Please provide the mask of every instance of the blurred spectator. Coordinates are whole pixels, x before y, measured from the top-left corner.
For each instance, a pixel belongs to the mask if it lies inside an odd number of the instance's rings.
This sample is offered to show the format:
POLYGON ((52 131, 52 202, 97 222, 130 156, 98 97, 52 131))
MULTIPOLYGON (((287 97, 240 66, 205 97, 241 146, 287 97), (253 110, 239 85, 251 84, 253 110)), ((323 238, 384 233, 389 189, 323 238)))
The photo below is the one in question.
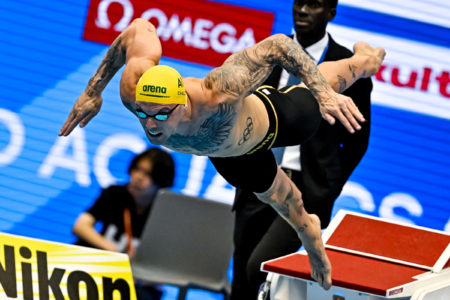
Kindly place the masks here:
MULTIPOLYGON (((87 246, 110 251, 124 252, 133 257, 138 246, 140 237, 155 196, 160 188, 167 188, 173 185, 175 170, 173 158, 167 151, 157 148, 151 148, 134 157, 129 167, 128 172, 130 176, 129 182, 124 185, 113 185, 103 189, 100 195, 89 209, 79 215, 73 227, 73 233, 79 237, 76 245, 87 246), (96 231, 95 226, 98 221, 103 224, 101 232, 96 231)), ((138 299, 160 299, 162 294, 157 288, 137 283, 136 288, 138 299)))

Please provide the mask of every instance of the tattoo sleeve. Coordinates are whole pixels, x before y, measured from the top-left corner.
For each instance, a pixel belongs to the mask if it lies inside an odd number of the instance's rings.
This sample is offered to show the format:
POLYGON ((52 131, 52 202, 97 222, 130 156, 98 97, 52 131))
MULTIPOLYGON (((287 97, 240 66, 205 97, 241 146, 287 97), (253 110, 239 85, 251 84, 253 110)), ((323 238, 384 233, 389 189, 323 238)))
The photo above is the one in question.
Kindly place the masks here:
POLYGON ((270 73, 272 67, 263 61, 249 55, 246 50, 242 50, 229 57, 221 67, 213 69, 205 78, 205 86, 210 89, 215 88, 221 92, 236 98, 242 96, 246 96, 259 86, 270 73))
POLYGON ((221 67, 212 70, 205 78, 205 86, 210 89, 214 87, 221 92, 235 97, 246 96, 254 90, 265 80, 272 70, 275 65, 279 65, 290 73, 299 78, 304 82, 315 96, 322 92, 329 92, 331 88, 312 60, 293 40, 286 36, 281 34, 276 34, 249 48, 240 51, 230 56, 221 67))
POLYGON ((281 54, 276 57, 276 63, 282 67, 291 74, 302 80, 316 98, 317 99, 321 98, 316 96, 320 93, 331 91, 331 88, 326 80, 320 72, 316 65, 306 52, 291 39, 286 36, 278 38, 280 39, 276 41, 281 54))
POLYGON ((125 62, 126 54, 125 48, 122 44, 122 36, 119 35, 112 44, 107 52, 95 74, 91 78, 86 89, 87 95, 91 97, 96 95, 100 95, 103 90, 118 70, 123 66, 125 62))

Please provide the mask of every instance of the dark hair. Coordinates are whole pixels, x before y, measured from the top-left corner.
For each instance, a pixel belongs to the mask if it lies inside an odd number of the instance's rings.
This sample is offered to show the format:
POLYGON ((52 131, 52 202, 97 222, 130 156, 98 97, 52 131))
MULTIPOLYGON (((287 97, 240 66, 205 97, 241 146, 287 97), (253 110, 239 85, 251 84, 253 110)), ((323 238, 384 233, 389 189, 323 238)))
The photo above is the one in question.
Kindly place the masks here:
POLYGON ((328 0, 328 2, 331 8, 336 8, 338 3, 338 0, 328 0))
POLYGON ((173 182, 175 173, 175 166, 174 161, 170 153, 166 151, 159 148, 154 147, 147 150, 135 156, 131 162, 128 171, 129 174, 134 169, 135 169, 139 161, 143 159, 149 159, 152 163, 152 170, 151 175, 153 182, 161 188, 169 187, 173 186, 173 182))

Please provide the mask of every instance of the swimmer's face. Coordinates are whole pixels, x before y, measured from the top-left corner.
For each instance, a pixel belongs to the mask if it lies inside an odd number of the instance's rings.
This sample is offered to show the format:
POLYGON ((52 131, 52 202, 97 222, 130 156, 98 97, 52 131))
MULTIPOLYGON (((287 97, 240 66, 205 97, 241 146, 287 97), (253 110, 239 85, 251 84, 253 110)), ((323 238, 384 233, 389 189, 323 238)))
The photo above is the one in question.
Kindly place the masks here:
POLYGON ((325 34, 327 23, 333 19, 337 10, 332 7, 331 0, 295 0, 293 6, 293 16, 294 26, 296 33, 304 38, 322 37, 325 34))
POLYGON ((164 145, 168 138, 174 133, 181 118, 184 105, 176 104, 162 104, 143 102, 137 101, 135 107, 135 113, 144 129, 147 136, 150 142, 155 145, 164 145))

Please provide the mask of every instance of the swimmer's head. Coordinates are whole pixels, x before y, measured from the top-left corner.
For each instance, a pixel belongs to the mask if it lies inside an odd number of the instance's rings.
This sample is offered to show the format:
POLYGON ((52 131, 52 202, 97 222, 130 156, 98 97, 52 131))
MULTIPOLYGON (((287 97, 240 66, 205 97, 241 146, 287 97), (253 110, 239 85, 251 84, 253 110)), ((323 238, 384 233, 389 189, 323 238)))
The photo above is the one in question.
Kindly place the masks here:
POLYGON ((136 101, 163 104, 186 104, 187 100, 187 95, 182 80, 181 75, 174 69, 168 66, 162 65, 157 65, 146 70, 140 78, 136 87, 136 101))

